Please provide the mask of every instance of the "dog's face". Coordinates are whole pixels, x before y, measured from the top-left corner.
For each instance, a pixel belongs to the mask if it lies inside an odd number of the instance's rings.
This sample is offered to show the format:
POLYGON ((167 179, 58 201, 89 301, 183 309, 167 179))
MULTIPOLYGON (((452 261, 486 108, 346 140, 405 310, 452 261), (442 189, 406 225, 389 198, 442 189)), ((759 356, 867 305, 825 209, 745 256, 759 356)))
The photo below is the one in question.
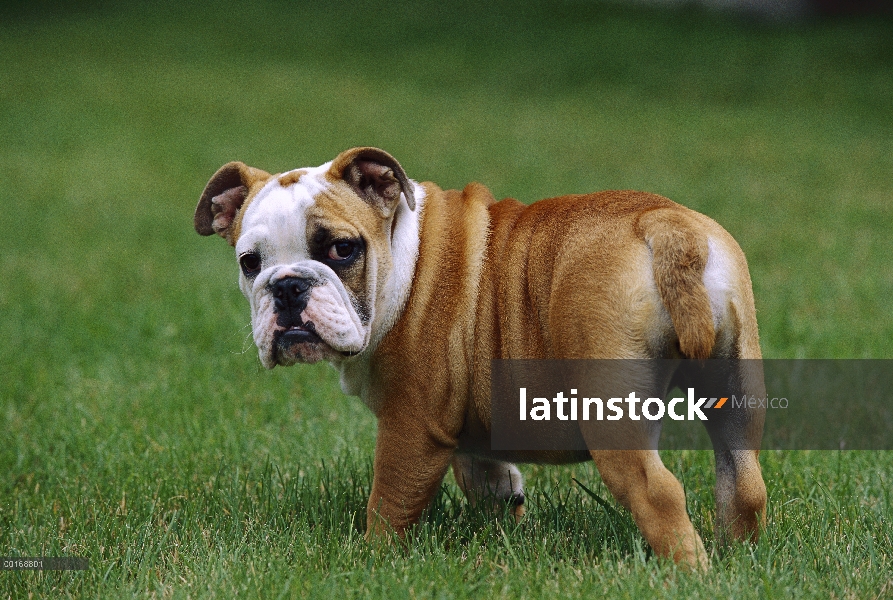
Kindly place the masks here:
POLYGON ((403 260, 393 229, 397 215, 416 209, 414 188, 397 161, 385 152, 371 148, 356 148, 319 167, 295 170, 275 176, 239 163, 230 163, 221 168, 208 183, 196 209, 195 228, 202 235, 217 233, 234 245, 240 271, 240 287, 251 306, 253 334, 264 367, 325 360, 338 362, 363 352, 369 345, 376 327, 383 326, 380 309, 389 314, 398 282, 392 277, 396 261, 403 260))

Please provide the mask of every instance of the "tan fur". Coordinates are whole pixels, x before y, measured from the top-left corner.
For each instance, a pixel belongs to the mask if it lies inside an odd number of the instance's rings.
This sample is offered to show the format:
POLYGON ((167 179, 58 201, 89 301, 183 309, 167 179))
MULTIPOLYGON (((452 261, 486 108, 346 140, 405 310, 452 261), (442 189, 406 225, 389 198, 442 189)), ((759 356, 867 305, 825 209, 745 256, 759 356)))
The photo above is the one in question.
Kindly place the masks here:
POLYGON ((704 360, 710 356, 714 342, 714 328, 710 304, 702 279, 707 260, 707 248, 706 239, 702 232, 693 228, 691 222, 681 212, 671 209, 656 209, 643 214, 637 223, 636 232, 648 245, 654 258, 654 278, 661 297, 670 315, 679 339, 680 350, 684 356, 704 360))
MULTIPOLYGON (((379 417, 373 482, 367 510, 368 538, 402 535, 427 508, 451 463, 460 486, 475 503, 489 485, 505 499, 521 497, 513 512, 523 515, 521 484, 508 461, 565 462, 593 459, 610 491, 631 514, 656 553, 697 569, 708 565, 704 547, 687 515, 683 488, 661 462, 656 451, 520 452, 495 455, 490 449, 490 376, 492 359, 760 358, 756 318, 746 260, 734 240, 714 221, 655 194, 625 191, 558 197, 526 206, 510 198, 497 203, 485 186, 470 183, 463 191, 445 190, 424 182, 424 204, 420 210, 419 249, 411 290, 402 313, 375 349, 355 360, 367 361, 363 398, 379 417), (715 314, 704 281, 712 247, 718 254, 728 294, 715 314)), ((326 175, 332 187, 318 196, 307 214, 308 232, 315 221, 364 237, 369 249, 363 271, 343 281, 356 294, 378 304, 375 292, 391 269, 389 226, 399 194, 390 186, 398 184, 411 209, 416 204, 402 168, 382 150, 361 148, 339 154, 326 175), (355 169, 357 158, 385 163, 370 170, 380 187, 359 198, 355 169)), ((717 456, 717 534, 720 539, 755 539, 765 520, 766 495, 756 451, 718 449, 717 456)), ((740 437, 756 448, 762 432, 762 413, 755 410, 740 437)), ((760 395, 762 372, 743 374, 744 390, 760 395)), ((601 423, 582 426, 583 439, 610 434, 601 423)), ((209 216, 196 212, 196 229, 206 233, 209 216)), ((243 170, 232 167, 224 175, 229 184, 243 170)), ((641 435, 634 428, 623 435, 641 435)))
POLYGON ((283 187, 287 187, 294 184, 298 182, 302 176, 306 173, 306 170, 295 170, 297 171, 292 171, 278 177, 278 181, 279 185, 283 187))
MULTIPOLYGON (((432 497, 455 451, 485 451, 489 444, 490 413, 490 361, 495 358, 637 358, 661 356, 662 349, 651 344, 655 313, 667 309, 676 329, 664 332, 663 348, 677 347, 685 357, 706 358, 712 351, 714 332, 710 307, 701 279, 705 267, 706 235, 729 238, 717 224, 662 197, 635 192, 614 192, 557 198, 525 206, 511 199, 496 203, 485 187, 470 184, 463 192, 443 191, 428 182, 420 255, 413 291, 403 316, 373 356, 374 393, 381 394, 374 483, 369 505, 371 533, 381 529, 383 518, 398 532, 416 520, 432 497), (652 258, 656 295, 641 279, 652 258)), ((703 544, 688 519, 682 488, 653 452, 600 451, 591 453, 609 488, 628 509, 657 553, 689 565, 707 566, 703 544)), ((723 507, 722 521, 733 525, 733 538, 754 538, 764 517, 765 494, 755 452, 747 464, 751 471, 745 487, 752 491, 736 494, 735 498, 753 497, 742 506, 723 507)), ((760 357, 746 266, 738 274, 748 325, 743 347, 752 359, 760 357)), ((579 455, 570 452, 524 453, 506 458, 556 463, 580 460, 579 455)))
POLYGON ((361 237, 367 241, 367 255, 363 262, 356 265, 343 281, 357 298, 366 303, 374 293, 369 270, 373 268, 374 281, 386 277, 391 268, 390 256, 387 247, 386 223, 371 206, 357 207, 350 213, 346 207, 352 205, 344 199, 351 196, 350 189, 342 183, 328 193, 317 198, 316 205, 308 212, 308 236, 312 234, 315 225, 321 225, 330 230, 336 237, 347 238, 361 237))

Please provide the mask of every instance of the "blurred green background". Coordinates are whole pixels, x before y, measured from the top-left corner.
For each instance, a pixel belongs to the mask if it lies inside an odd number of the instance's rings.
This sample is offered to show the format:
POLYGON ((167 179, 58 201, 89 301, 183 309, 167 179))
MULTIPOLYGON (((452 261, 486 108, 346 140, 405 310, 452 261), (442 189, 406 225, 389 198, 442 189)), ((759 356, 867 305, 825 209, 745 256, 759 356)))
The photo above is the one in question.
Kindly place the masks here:
MULTIPOLYGON (((176 570, 171 538, 147 532, 158 551, 143 557, 130 520, 180 514, 157 498, 193 498, 209 480, 232 478, 271 463, 300 477, 325 472, 325 460, 345 460, 364 474, 374 438, 374 420, 357 400, 341 396, 334 371, 322 365, 262 372, 250 339, 248 307, 236 287, 236 262, 224 241, 198 238, 191 225, 194 205, 208 177, 226 161, 239 160, 272 172, 323 163, 351 145, 376 145, 397 156, 411 178, 456 188, 474 180, 525 202, 566 193, 628 187, 660 193, 716 219, 738 239, 750 262, 765 357, 891 358, 893 349, 893 20, 873 17, 768 24, 695 9, 662 10, 591 1, 507 2, 292 2, 264 0, 184 3, 165 0, 153 3, 11 3, 0 11, 0 417, 0 554, 85 553, 103 567, 85 579, 34 579, 0 572, 0 586, 14 597, 36 584, 70 590, 179 590, 177 576, 194 583, 211 576, 176 570)), ((266 541, 247 541, 213 525, 218 503, 194 508, 194 529, 181 530, 183 550, 206 532, 223 547, 243 545, 262 556, 266 541)), ((878 478, 835 499, 874 498, 889 486, 889 458, 876 454, 851 459, 878 478)), ((686 470, 693 461, 709 473, 709 459, 682 457, 674 468, 686 470)), ((709 530, 710 481, 706 481, 703 518, 698 529, 709 530)), ((799 494, 767 478, 783 504, 799 494)), ((363 510, 360 489, 344 510, 363 510)), ((242 568, 221 558, 221 573, 242 568)), ((826 457, 808 467, 822 473, 826 457)))
POLYGON ((4 335, 27 345, 82 344, 81 327, 131 328, 134 310, 170 313, 184 301, 161 290, 189 285, 193 298, 213 283, 236 275, 225 249, 189 236, 193 202, 215 168, 234 158, 273 171, 322 163, 350 145, 382 146, 401 160, 411 177, 457 188, 474 179, 491 187, 496 195, 531 201, 548 195, 630 187, 660 193, 714 217, 736 236, 750 259, 767 357, 853 357, 889 355, 893 321, 893 269, 889 268, 893 153, 893 47, 889 20, 824 21, 770 26, 708 13, 630 9, 600 3, 571 1, 532 4, 334 3, 251 2, 219 5, 169 2, 112 8, 98 3, 53 11, 6 13, 0 31, 0 91, 4 219, 3 270, 8 282, 3 292, 4 335), (30 325, 19 312, 41 301, 45 325, 30 325), (92 303, 117 306, 99 320, 92 303), (37 292, 54 276, 56 292, 37 292), (70 321, 79 332, 66 336, 70 321))

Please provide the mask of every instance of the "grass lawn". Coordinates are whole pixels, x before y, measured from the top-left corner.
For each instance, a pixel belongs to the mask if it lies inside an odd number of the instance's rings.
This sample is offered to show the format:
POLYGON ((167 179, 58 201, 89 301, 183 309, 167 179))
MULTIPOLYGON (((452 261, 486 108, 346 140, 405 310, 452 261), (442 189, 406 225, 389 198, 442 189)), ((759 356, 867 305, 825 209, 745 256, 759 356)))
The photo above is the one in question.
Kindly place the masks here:
POLYGON ((320 365, 264 371, 250 341, 247 304, 236 287, 236 264, 227 244, 195 235, 191 215, 203 185, 220 164, 237 159, 273 172, 325 162, 350 145, 377 145, 397 156, 411 177, 455 188, 476 179, 503 195, 530 201, 549 195, 631 187, 658 192, 714 217, 736 236, 750 260, 765 357, 893 359, 893 22, 867 19, 766 26, 688 11, 664 12, 569 0, 543 3, 298 3, 256 0, 228 4, 163 2, 109 7, 98 3, 12 3, 0 12, 0 441, 0 556, 87 556, 91 567, 85 572, 0 572, 0 597, 324 597, 439 598, 536 597, 893 598, 893 452, 763 452, 762 462, 769 493, 769 527, 759 544, 718 553, 713 537, 713 456, 707 452, 666 452, 663 460, 686 486, 689 512, 715 558, 708 575, 690 575, 652 557, 626 512, 617 509, 592 466, 523 467, 529 490, 529 515, 518 525, 468 509, 449 475, 427 522, 415 530, 407 546, 374 551, 362 541, 376 422, 358 400, 341 394, 333 369, 320 365))

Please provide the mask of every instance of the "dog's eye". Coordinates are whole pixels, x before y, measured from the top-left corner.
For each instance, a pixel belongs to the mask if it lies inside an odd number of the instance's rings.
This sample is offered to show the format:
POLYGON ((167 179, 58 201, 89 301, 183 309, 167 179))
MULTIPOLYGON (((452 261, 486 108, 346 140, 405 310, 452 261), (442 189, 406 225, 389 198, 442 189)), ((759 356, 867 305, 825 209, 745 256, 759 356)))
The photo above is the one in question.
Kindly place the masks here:
POLYGON ((251 252, 242 255, 239 260, 242 271, 246 277, 252 277, 256 275, 260 272, 261 264, 261 259, 259 255, 251 252))
POLYGON ((329 248, 327 256, 330 260, 337 261, 344 261, 350 258, 354 255, 356 248, 356 243, 349 241, 341 241, 333 244, 329 248))

